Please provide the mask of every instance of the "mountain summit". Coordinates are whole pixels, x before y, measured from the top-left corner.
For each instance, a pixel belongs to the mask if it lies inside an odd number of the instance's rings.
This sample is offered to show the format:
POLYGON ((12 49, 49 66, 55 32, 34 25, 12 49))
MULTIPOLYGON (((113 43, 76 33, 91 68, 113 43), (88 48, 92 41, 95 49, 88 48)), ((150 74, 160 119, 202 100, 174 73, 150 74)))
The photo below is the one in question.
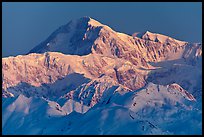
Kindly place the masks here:
POLYGON ((30 51, 30 53, 43 53, 49 51, 60 52, 65 54, 69 54, 82 55, 89 54, 91 51, 91 47, 94 43, 94 42, 98 37, 100 30, 106 25, 103 25, 97 21, 89 17, 83 17, 78 19, 70 21, 69 23, 60 27, 55 31, 44 41, 30 51))

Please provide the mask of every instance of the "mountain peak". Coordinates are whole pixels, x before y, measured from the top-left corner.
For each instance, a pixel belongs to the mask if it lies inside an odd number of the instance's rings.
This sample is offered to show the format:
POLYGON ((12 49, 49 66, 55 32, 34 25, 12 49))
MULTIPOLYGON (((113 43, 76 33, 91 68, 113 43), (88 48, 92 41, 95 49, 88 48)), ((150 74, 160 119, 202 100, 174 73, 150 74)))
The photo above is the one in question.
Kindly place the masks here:
POLYGON ((148 31, 146 31, 145 34, 154 34, 152 32, 148 31))
POLYGON ((91 51, 91 46, 96 39, 101 28, 106 27, 104 28, 109 28, 105 25, 104 25, 88 16, 85 16, 80 18, 72 20, 65 25, 64 25, 60 27, 51 34, 46 40, 42 42, 31 50, 29 53, 43 53, 48 51, 55 52, 61 52, 65 54, 85 55, 90 53, 91 51), (80 46, 83 45, 83 47, 80 46))
POLYGON ((105 26, 96 20, 88 16, 84 16, 75 20, 72 20, 72 22, 74 22, 78 24, 80 23, 81 24, 87 24, 88 22, 88 25, 95 26, 96 27, 101 26, 105 26))
POLYGON ((105 26, 96 20, 91 18, 90 18, 89 22, 88 23, 93 26, 105 26))
POLYGON ((147 31, 145 32, 137 32, 132 35, 134 37, 138 37, 145 40, 148 40, 156 42, 165 43, 173 43, 177 44, 181 46, 186 44, 188 42, 177 40, 168 36, 162 34, 150 32, 151 31, 147 31))

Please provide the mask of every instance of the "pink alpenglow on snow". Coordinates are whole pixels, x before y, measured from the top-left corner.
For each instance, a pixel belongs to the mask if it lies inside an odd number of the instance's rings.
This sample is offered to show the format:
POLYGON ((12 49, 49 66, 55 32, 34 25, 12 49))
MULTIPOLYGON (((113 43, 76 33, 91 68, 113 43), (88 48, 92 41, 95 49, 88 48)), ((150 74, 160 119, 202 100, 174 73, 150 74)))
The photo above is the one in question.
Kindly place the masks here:
POLYGON ((23 134, 42 135, 76 135, 80 134, 87 135, 112 135, 116 134, 145 135, 159 135, 202 134, 202 78, 202 44, 198 43, 191 43, 166 36, 162 34, 149 32, 141 33, 138 32, 131 35, 119 32, 89 17, 82 17, 71 21, 55 30, 50 36, 41 43, 32 49, 28 54, 2 58, 2 134, 7 135, 19 135, 23 134))

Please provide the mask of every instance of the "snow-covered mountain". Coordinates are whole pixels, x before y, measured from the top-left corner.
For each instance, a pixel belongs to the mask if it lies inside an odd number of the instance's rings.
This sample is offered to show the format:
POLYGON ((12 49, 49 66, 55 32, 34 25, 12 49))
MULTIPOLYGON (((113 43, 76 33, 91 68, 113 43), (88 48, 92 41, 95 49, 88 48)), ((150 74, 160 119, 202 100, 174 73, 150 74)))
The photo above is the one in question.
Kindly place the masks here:
POLYGON ((84 17, 71 21, 67 24, 62 26, 55 31, 44 41, 35 47, 26 55, 19 55, 15 57, 2 58, 2 111, 3 115, 2 120, 2 124, 3 134, 201 134, 202 120, 202 63, 202 45, 198 43, 190 43, 182 41, 160 34, 152 33, 148 31, 144 33, 136 33, 131 36, 126 34, 115 31, 108 26, 101 23, 89 17, 84 17))

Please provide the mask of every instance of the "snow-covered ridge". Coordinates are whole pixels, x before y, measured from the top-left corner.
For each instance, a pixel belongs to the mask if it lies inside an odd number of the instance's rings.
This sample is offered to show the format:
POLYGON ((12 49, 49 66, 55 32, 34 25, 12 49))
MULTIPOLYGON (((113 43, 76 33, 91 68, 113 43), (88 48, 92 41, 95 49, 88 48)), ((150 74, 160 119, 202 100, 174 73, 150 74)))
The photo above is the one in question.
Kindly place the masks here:
POLYGON ((133 36, 130 36, 124 33, 120 33, 111 29, 110 27, 99 22, 89 17, 83 17, 78 19, 71 21, 65 25, 62 26, 51 34, 47 39, 37 46, 30 51, 30 53, 43 53, 48 51, 53 52, 60 52, 65 54, 78 55, 82 56, 87 55, 93 53, 102 54, 106 56, 115 56, 124 58, 128 58, 136 64, 142 61, 144 65, 149 61, 160 61, 165 60, 169 58, 168 54, 174 54, 173 51, 179 52, 180 57, 184 49, 181 47, 189 44, 183 41, 179 41, 170 37, 164 35, 153 33, 147 31, 147 32, 140 37, 143 39, 138 39, 133 36), (134 58, 130 59, 129 55, 129 52, 134 58), (155 54, 151 55, 149 50, 151 50, 155 54), (131 52, 135 51, 135 54, 131 53, 131 52), (139 55, 140 59, 136 59, 139 55), (169 51, 165 54, 164 51, 169 51), (157 48, 158 45, 161 48, 157 48), (146 54, 144 57, 144 52, 146 54))
POLYGON ((168 36, 161 34, 155 33, 149 32, 151 31, 146 31, 146 32, 142 34, 138 33, 136 33, 132 36, 137 36, 137 35, 141 38, 146 40, 155 41, 153 42, 168 43, 174 42, 176 43, 180 46, 182 46, 188 43, 188 42, 177 40, 168 36))
POLYGON ((192 101, 196 101, 196 100, 193 96, 193 95, 189 93, 185 90, 179 85, 175 83, 172 84, 168 86, 169 89, 173 89, 178 91, 185 97, 189 100, 192 101))

